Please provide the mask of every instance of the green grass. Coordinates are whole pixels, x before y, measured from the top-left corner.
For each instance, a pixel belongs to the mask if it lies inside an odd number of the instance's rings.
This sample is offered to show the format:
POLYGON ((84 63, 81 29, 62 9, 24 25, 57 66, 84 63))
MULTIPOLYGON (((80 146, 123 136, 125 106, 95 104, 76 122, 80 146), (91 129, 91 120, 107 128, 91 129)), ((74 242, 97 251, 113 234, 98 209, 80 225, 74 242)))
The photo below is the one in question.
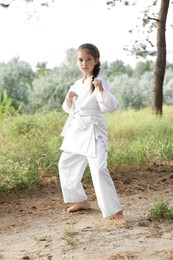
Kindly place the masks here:
POLYGON ((172 107, 164 107, 164 113, 163 117, 154 115, 149 109, 145 109, 137 111, 136 112, 131 110, 121 113, 117 113, 113 115, 108 114, 107 117, 109 136, 109 157, 108 162, 110 167, 119 166, 119 167, 126 166, 138 166, 145 165, 152 162, 172 160, 173 158, 173 118, 172 107))
POLYGON ((60 146, 62 139, 60 135, 62 125, 64 124, 66 117, 64 114, 56 112, 45 114, 39 114, 32 116, 17 116, 4 120, 0 127, 0 191, 28 189, 31 190, 38 184, 40 177, 46 175, 48 176, 57 175, 58 170, 57 166, 60 154, 59 146, 60 146))
MULTIPOLYGON (((16 116, 3 120, 0 125, 0 191, 33 189, 38 184, 41 177, 57 176, 58 172, 58 161, 60 156, 60 152, 59 148, 61 144, 62 140, 60 133, 67 117, 66 113, 60 112, 50 112, 52 113, 38 114, 31 116, 16 116)), ((111 114, 106 114, 106 118, 108 127, 109 140, 108 165, 110 171, 112 175, 116 173, 118 168, 142 166, 155 162, 167 161, 173 159, 173 107, 164 107, 164 111, 163 116, 155 116, 150 109, 139 110, 135 112, 131 110, 123 112, 118 112, 111 114)), ((89 170, 87 169, 85 176, 88 177, 89 170)))
POLYGON ((150 210, 148 214, 148 219, 151 220, 158 220, 162 219, 169 220, 173 220, 173 207, 169 207, 168 204, 164 203, 165 202, 161 202, 157 204, 156 203, 155 207, 150 210))

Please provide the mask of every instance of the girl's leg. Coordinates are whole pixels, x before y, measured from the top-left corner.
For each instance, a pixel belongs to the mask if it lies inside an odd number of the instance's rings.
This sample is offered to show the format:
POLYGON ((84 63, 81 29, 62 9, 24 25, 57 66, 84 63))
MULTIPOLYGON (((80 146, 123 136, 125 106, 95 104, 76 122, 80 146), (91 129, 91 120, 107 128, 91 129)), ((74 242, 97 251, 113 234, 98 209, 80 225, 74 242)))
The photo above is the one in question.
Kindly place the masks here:
POLYGON ((85 192, 81 181, 88 162, 85 156, 69 153, 71 152, 63 152, 61 155, 58 165, 59 170, 59 174, 62 191, 63 196, 65 203, 81 203, 77 206, 82 206, 82 202, 83 204, 83 201, 86 208, 87 197, 87 196, 85 192))
POLYGON ((88 157, 88 160, 91 172, 94 187, 99 207, 100 207, 103 217, 115 216, 118 220, 119 219, 123 217, 120 204, 114 184, 112 179, 107 168, 107 152, 104 145, 103 141, 101 137, 100 136, 96 142, 97 153, 96 157, 92 158, 93 157, 88 157))

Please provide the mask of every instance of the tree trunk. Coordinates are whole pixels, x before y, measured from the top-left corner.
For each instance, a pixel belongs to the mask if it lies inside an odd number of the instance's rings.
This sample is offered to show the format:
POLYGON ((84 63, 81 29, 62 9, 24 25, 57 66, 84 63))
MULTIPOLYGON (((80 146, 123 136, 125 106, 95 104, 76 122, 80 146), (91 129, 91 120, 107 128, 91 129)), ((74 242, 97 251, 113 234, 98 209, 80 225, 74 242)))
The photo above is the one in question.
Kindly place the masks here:
POLYGON ((169 7, 170 0, 161 0, 161 4, 159 14, 158 20, 157 35, 157 54, 155 70, 154 75, 153 97, 153 109, 156 114, 162 115, 163 95, 163 85, 165 72, 166 64, 166 42, 165 31, 167 15, 169 7))

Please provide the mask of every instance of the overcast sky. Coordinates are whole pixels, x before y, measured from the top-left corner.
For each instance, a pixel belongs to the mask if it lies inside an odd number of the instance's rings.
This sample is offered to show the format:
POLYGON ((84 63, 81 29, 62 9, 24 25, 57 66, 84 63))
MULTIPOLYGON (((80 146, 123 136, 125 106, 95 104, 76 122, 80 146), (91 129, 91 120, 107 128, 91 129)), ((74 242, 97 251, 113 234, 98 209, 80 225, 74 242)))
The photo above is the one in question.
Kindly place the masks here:
MULTIPOLYGON (((94 44, 99 48, 101 55, 101 61, 114 61, 119 58, 126 63, 135 64, 136 59, 128 56, 123 47, 129 43, 132 38, 128 32, 129 29, 133 29, 138 21, 137 18, 140 14, 141 9, 137 8, 114 7, 109 10, 106 4, 106 0, 55 0, 52 5, 50 0, 50 7, 40 7, 39 2, 45 3, 47 1, 35 0, 35 2, 29 4, 21 3, 20 0, 15 0, 10 8, 0 8, 0 62, 7 62, 14 57, 18 57, 22 60, 26 61, 34 67, 39 62, 47 62, 49 68, 59 65, 65 58, 66 50, 70 48, 76 48, 81 44, 85 42, 90 42, 94 44)), ((171 51, 173 51, 171 31, 168 27, 167 32, 167 48, 169 52, 169 61, 173 58, 171 51)), ((173 16, 168 15, 169 23, 173 22, 173 16)), ((140 35, 133 35, 134 39, 140 37, 140 35)), ((6 0, 7 3, 12 0, 6 0)), ((146 4, 149 0, 144 1, 146 4)))

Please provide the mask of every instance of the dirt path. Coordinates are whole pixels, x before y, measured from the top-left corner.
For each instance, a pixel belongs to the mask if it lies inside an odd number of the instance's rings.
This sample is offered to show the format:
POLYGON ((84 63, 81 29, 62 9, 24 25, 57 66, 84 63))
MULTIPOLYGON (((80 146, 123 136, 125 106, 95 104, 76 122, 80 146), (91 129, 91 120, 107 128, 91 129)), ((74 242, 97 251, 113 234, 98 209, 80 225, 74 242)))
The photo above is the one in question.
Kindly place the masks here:
POLYGON ((117 189, 125 215, 128 221, 126 226, 121 227, 117 227, 114 223, 112 219, 103 219, 100 211, 97 205, 92 185, 85 185, 86 191, 91 202, 92 209, 71 214, 66 214, 66 206, 62 202, 62 197, 59 184, 54 181, 49 182, 31 193, 0 195, 0 260, 19 260, 23 259, 34 260, 90 260, 122 260, 128 259, 151 260, 173 260, 173 221, 149 221, 147 218, 148 211, 158 202, 164 201, 173 207, 173 167, 171 163, 166 165, 155 165, 145 170, 139 170, 129 174, 125 173, 121 173, 115 180, 117 189))

